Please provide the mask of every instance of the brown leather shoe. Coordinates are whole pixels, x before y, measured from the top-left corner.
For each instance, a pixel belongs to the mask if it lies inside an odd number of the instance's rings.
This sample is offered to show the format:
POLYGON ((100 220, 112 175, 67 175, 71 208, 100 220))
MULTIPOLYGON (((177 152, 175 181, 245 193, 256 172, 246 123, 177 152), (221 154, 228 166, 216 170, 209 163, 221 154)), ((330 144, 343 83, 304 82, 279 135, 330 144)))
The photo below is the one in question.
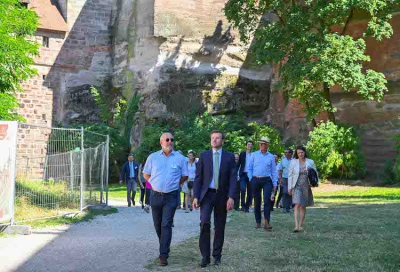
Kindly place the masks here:
POLYGON ((261 228, 261 223, 256 223, 255 229, 256 228, 257 229, 261 228))
POLYGON ((268 231, 272 231, 273 228, 270 226, 268 220, 265 220, 264 225, 264 229, 268 231))
POLYGON ((159 262, 160 266, 167 266, 168 264, 167 257, 165 256, 160 256, 159 258, 159 262))

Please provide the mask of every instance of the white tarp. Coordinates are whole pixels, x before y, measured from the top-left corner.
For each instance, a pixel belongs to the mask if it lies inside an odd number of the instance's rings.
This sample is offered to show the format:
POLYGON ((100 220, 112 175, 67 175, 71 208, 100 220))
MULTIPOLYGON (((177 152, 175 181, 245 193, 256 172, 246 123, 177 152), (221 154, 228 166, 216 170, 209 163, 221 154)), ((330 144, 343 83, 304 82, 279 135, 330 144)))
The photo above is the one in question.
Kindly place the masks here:
POLYGON ((16 154, 17 134, 18 124, 16 121, 10 122, 4 121, 0 121, 0 223, 9 222, 13 219, 14 209, 14 201, 13 197, 15 188, 15 176, 16 154))

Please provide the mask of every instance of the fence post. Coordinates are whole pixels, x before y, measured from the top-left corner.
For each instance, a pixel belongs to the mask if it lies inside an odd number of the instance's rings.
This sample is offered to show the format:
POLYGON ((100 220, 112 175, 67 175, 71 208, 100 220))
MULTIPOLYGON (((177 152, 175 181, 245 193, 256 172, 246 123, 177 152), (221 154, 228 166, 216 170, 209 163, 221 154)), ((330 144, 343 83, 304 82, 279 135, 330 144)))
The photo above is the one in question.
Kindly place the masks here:
POLYGON ((80 189, 80 212, 84 211, 83 210, 83 202, 84 198, 83 194, 84 190, 83 191, 84 177, 84 130, 82 126, 81 128, 81 172, 80 189))
POLYGON ((109 135, 107 135, 106 148, 106 206, 108 206, 108 192, 109 188, 108 184, 109 178, 109 143, 110 139, 109 135))
POLYGON ((11 194, 12 198, 10 200, 10 211, 11 215, 10 224, 13 225, 15 224, 15 213, 16 207, 15 209, 16 203, 16 197, 17 193, 16 192, 16 188, 17 166, 17 155, 18 135, 18 122, 13 122, 16 127, 17 135, 16 133, 15 140, 15 148, 13 156, 14 158, 14 163, 13 167, 14 171, 13 172, 11 188, 12 192, 11 194))
POLYGON ((71 194, 74 195, 74 169, 73 162, 74 164, 73 157, 73 152, 75 152, 71 150, 70 152, 69 150, 70 156, 70 186, 71 194))

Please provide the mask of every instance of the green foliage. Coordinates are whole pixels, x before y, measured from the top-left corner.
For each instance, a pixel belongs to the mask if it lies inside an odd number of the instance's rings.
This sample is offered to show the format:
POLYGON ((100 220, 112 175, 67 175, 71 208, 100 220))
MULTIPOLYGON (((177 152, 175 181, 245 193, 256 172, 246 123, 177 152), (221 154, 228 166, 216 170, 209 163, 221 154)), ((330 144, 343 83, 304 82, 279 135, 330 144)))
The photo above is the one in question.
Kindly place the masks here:
POLYGON ((2 0, 0 3, 0 120, 13 120, 24 121, 22 117, 17 114, 15 109, 19 107, 15 95, 17 91, 22 91, 20 83, 28 79, 36 74, 36 70, 31 66, 34 62, 33 57, 38 55, 39 51, 39 45, 35 40, 30 38, 34 35, 38 25, 38 16, 35 12, 22 7, 19 0, 2 0))
MULTIPOLYGON (((393 170, 396 181, 400 181, 400 154, 398 154, 396 160, 394 161, 393 170)), ((400 135, 397 136, 393 138, 396 142, 395 149, 400 150, 400 135)))
POLYGON ((28 38, 34 35, 38 25, 38 16, 34 11, 26 9, 20 5, 19 0, 2 0, 0 3, 0 85, 0 92, 13 93, 18 90, 21 90, 20 86, 20 82, 26 80, 37 73, 30 65, 34 64, 33 57, 38 55, 39 45, 35 40, 28 38))
POLYGON ((360 138, 356 135, 356 131, 351 127, 340 125, 336 125, 333 123, 328 121, 327 123, 321 123, 309 134, 310 139, 306 146, 309 157, 315 161, 320 174, 324 178, 332 177, 353 179, 363 177, 365 174, 364 158, 360 148, 360 138))
MULTIPOLYGON (((119 180, 119 173, 123 164, 127 159, 130 148, 129 142, 123 136, 118 129, 109 126, 103 123, 93 123, 91 124, 80 124, 74 125, 78 128, 82 127, 86 130, 91 131, 105 135, 109 135, 110 140, 109 143, 109 158, 110 182, 119 180)), ((84 137, 85 141, 84 145, 90 145, 90 143, 99 143, 105 140, 104 138, 100 139, 99 140, 99 136, 88 133, 86 133, 84 137)))
POLYGON ((16 112, 16 108, 20 107, 19 106, 17 99, 14 95, 7 93, 0 92, 0 120, 8 121, 12 121, 16 120, 17 121, 23 122, 26 120, 16 112))
POLYGON ((269 138, 270 139, 269 150, 269 151, 273 153, 277 153, 281 155, 284 151, 284 147, 281 143, 281 137, 279 132, 273 128, 269 126, 263 125, 261 125, 255 122, 249 124, 247 125, 251 128, 252 134, 251 139, 256 145, 257 141, 259 141, 261 137, 265 136, 269 138))
MULTIPOLYGON (((252 140, 256 143, 262 136, 268 136, 271 140, 270 151, 282 153, 284 148, 281 144, 281 139, 279 133, 271 127, 255 123, 246 124, 241 112, 234 115, 224 116, 212 116, 207 113, 200 115, 189 115, 180 123, 169 123, 164 121, 160 121, 147 125, 144 129, 143 137, 139 147, 135 151, 135 158, 139 161, 145 161, 146 157, 152 152, 160 150, 159 138, 163 132, 170 132, 174 134, 175 142, 175 150, 182 150, 185 156, 190 149, 195 151, 197 155, 203 151, 211 148, 210 141, 210 134, 212 130, 222 130, 225 134, 225 141, 223 149, 233 152, 239 152, 245 150, 246 140, 252 140)), ((257 144, 254 149, 257 150, 257 144)))
POLYGON ((383 94, 387 91, 386 80, 383 74, 370 69, 364 69, 363 65, 371 59, 365 53, 366 49, 365 38, 370 37, 380 40, 391 37, 393 30, 389 22, 395 9, 399 7, 399 1, 366 0, 352 1, 345 0, 335 1, 310 0, 304 1, 247 0, 229 0, 225 7, 225 13, 229 21, 239 30, 242 41, 250 43, 252 37, 255 36, 252 46, 258 64, 277 63, 281 82, 279 86, 284 91, 289 93, 290 97, 299 99, 308 115, 310 120, 323 111, 335 112, 336 108, 331 105, 329 90, 331 86, 340 85, 345 93, 354 90, 366 99, 373 99, 382 100, 383 94), (348 25, 352 20, 355 12, 365 13, 368 24, 365 28, 363 37, 353 37, 346 34, 348 25), (273 13, 275 19, 260 19, 269 12, 273 13))
POLYGON ((394 160, 386 160, 384 164, 383 175, 383 180, 385 184, 392 184, 396 183, 397 178, 396 177, 395 169, 396 161, 394 160))
MULTIPOLYGON (((140 95, 136 94, 127 102, 125 98, 120 95, 117 95, 118 99, 112 99, 103 93, 99 92, 95 87, 91 86, 90 90, 99 109, 99 114, 103 123, 87 124, 79 124, 74 126, 79 127, 83 127, 87 130, 110 136, 110 150, 109 154, 110 168, 110 182, 119 180, 119 173, 123 163, 127 160, 128 154, 131 150, 130 137, 131 130, 134 123, 135 116, 139 106, 140 95)), ((87 134, 85 137, 85 144, 95 141, 95 142, 99 142, 96 135, 87 134)))
POLYGON ((108 122, 108 121, 113 119, 113 114, 111 110, 110 112, 110 108, 109 105, 105 102, 103 98, 100 94, 98 90, 93 86, 91 86, 90 89, 91 94, 92 94, 95 101, 100 110, 99 112, 99 116, 102 121, 104 122, 108 122))

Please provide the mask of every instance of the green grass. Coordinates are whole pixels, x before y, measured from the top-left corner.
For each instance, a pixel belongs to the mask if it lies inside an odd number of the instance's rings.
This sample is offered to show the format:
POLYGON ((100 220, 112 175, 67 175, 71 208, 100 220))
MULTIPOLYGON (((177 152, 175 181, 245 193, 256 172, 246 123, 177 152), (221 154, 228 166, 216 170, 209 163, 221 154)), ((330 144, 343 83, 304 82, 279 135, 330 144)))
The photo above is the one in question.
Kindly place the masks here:
MULTIPOLYGON (((205 269, 199 268, 200 254, 198 247, 198 237, 192 238, 182 244, 173 247, 170 254, 168 271, 400 271, 400 188, 332 186, 323 185, 315 191, 315 207, 308 208, 303 233, 293 233, 294 223, 293 214, 282 214, 280 208, 273 212, 273 218, 271 223, 274 228, 273 233, 255 229, 254 213, 231 212, 230 221, 227 225, 221 266, 217 267, 212 265, 205 269)), ((164 270, 157 266, 156 261, 147 267, 154 270, 164 270)))
POLYGON ((355 187, 343 191, 333 192, 325 192, 316 194, 316 200, 321 202, 330 203, 336 203, 338 204, 343 203, 362 204, 373 203, 377 204, 390 203, 400 203, 400 188, 369 187, 355 187))
MULTIPOLYGON (((40 180, 16 180, 16 194, 15 203, 16 207, 15 211, 15 222, 21 222, 35 219, 62 215, 67 213, 79 211, 80 207, 80 195, 81 193, 79 187, 74 188, 74 190, 71 190, 69 182, 65 181, 46 181, 44 182, 40 180)), ((93 187, 85 188, 83 196, 85 205, 96 204, 100 202, 100 195, 99 188, 93 187)))
POLYGON ((69 224, 73 224, 86 221, 89 221, 93 219, 97 216, 105 216, 109 214, 115 213, 119 212, 117 208, 112 208, 109 210, 90 210, 77 215, 72 217, 59 217, 32 221, 28 223, 31 227, 35 229, 38 228, 42 228, 51 226, 55 226, 69 224))
MULTIPOLYGON (((127 192, 126 185, 124 184, 117 184, 113 183, 115 184, 109 184, 109 192, 108 194, 109 200, 116 201, 126 202, 126 196, 127 192)), ((137 189, 135 198, 135 202, 138 203, 139 203, 140 197, 140 189, 138 186, 137 189)), ((181 199, 183 202, 184 196, 184 195, 181 191, 181 199)))

